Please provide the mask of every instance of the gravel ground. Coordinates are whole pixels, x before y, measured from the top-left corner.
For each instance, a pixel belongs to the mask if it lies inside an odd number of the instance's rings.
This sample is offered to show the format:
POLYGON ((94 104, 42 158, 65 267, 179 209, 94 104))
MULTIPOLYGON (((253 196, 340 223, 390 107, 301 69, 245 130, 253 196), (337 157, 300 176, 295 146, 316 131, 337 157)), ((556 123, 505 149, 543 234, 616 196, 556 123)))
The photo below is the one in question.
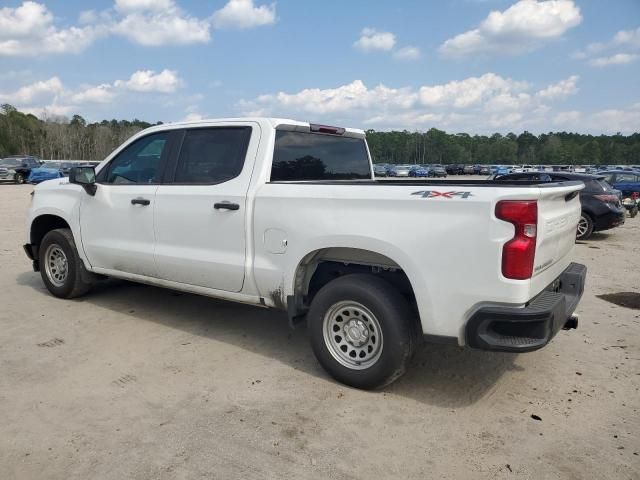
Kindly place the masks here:
MULTIPOLYGON (((625 292, 640 293, 640 218, 629 219, 624 226, 577 245, 574 259, 589 265, 588 288, 578 309, 580 329, 560 333, 546 349, 524 355, 487 353, 427 344, 418 354, 408 375, 382 392, 357 391, 331 381, 312 357, 305 330, 289 331, 286 319, 278 313, 125 282, 109 281, 81 299, 65 302, 49 295, 20 248, 31 186, 0 185, 1 222, 0 245, 0 473, 1 479, 146 479, 427 478, 640 479, 640 310, 614 304, 597 296, 625 292)), ((633 306, 634 295, 622 301, 633 306)))

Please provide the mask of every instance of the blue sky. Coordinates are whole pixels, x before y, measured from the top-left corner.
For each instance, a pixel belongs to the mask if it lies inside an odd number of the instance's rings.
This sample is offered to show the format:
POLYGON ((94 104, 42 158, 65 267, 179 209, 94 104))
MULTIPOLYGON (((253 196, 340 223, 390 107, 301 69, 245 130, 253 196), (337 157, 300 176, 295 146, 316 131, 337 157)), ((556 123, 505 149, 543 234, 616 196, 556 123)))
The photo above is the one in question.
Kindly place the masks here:
POLYGON ((91 2, 70 0, 41 0, 37 2, 3 1, 0 8, 0 100, 41 117, 80 114, 91 121, 114 118, 172 121, 222 116, 269 115, 364 128, 424 130, 432 127, 474 133, 565 130, 594 133, 640 132, 640 4, 637 0, 539 0, 475 0, 375 2, 361 0, 317 2, 282 0, 272 3, 259 0, 108 0, 91 2))

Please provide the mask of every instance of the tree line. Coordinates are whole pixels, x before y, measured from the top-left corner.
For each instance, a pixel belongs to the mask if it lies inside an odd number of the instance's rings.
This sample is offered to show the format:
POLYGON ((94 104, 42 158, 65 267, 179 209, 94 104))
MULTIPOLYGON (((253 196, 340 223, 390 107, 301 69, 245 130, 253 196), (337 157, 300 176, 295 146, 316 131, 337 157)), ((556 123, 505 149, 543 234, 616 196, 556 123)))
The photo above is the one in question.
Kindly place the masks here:
POLYGON ((127 139, 139 131, 155 124, 137 120, 105 120, 94 123, 87 123, 85 119, 79 115, 75 115, 70 119, 62 117, 49 118, 42 120, 31 114, 24 114, 9 104, 0 105, 0 159, 9 155, 33 155, 45 160, 102 160, 127 139))
POLYGON ((640 132, 629 135, 591 135, 563 132, 552 132, 536 136, 526 131, 519 135, 512 133, 505 135, 497 133, 490 136, 461 133, 452 134, 433 128, 425 132, 394 131, 388 132, 367 131, 367 141, 375 163, 408 164, 554 164, 595 165, 640 164, 640 132))
MULTIPOLYGON (((536 136, 526 131, 518 135, 511 133, 504 135, 497 133, 490 136, 461 133, 452 134, 432 128, 425 132, 396 131, 382 132, 367 130, 367 140, 375 163, 410 164, 457 163, 472 164, 640 164, 640 132, 629 135, 592 135, 563 132, 547 133, 536 136)), ((125 140, 137 132, 154 124, 138 120, 106 120, 89 124, 82 116, 75 115, 70 119, 62 117, 39 119, 35 115, 22 113, 12 106, 4 103, 0 108, 0 158, 17 154, 31 154, 43 159, 60 160, 102 160, 125 140)))

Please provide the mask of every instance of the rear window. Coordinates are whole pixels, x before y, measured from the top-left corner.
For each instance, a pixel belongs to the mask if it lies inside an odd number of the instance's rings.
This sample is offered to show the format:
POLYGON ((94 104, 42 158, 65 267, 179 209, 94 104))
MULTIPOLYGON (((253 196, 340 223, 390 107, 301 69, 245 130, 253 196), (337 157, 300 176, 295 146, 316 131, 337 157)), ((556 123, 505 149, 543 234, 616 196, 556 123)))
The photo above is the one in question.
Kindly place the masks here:
POLYGON ((277 130, 271 176, 271 181, 320 180, 337 180, 370 179, 371 175, 369 160, 364 140, 356 138, 301 132, 277 130))

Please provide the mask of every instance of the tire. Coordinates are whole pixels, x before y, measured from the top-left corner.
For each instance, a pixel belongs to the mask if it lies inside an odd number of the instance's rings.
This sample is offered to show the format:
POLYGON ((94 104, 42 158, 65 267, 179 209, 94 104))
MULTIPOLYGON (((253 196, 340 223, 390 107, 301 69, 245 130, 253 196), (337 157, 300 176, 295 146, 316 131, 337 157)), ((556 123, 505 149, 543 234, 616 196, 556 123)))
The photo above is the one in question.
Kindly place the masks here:
POLYGON ((636 208, 631 209, 630 213, 630 217, 633 218, 638 214, 638 207, 634 207, 636 208))
POLYGON ((365 274, 352 274, 343 276, 328 283, 314 297, 307 317, 310 333, 311 346, 318 361, 331 376, 340 382, 359 389, 376 389, 389 384, 403 375, 418 343, 418 323, 407 302, 391 284, 373 275, 365 274), (348 323, 351 327, 350 331, 345 330, 348 323))
POLYGON ((579 221, 578 227, 577 229, 576 240, 586 240, 592 235, 594 227, 593 221, 590 216, 590 215, 583 212, 579 221))
POLYGON ((24 174, 20 173, 16 173, 14 176, 14 179, 15 183, 20 185, 25 183, 25 179, 24 174))
POLYGON ((67 229, 55 229, 45 235, 39 247, 39 261, 41 277, 49 292, 56 297, 70 299, 83 295, 93 286, 93 274, 87 271, 78 255, 75 243, 71 231, 67 229))

